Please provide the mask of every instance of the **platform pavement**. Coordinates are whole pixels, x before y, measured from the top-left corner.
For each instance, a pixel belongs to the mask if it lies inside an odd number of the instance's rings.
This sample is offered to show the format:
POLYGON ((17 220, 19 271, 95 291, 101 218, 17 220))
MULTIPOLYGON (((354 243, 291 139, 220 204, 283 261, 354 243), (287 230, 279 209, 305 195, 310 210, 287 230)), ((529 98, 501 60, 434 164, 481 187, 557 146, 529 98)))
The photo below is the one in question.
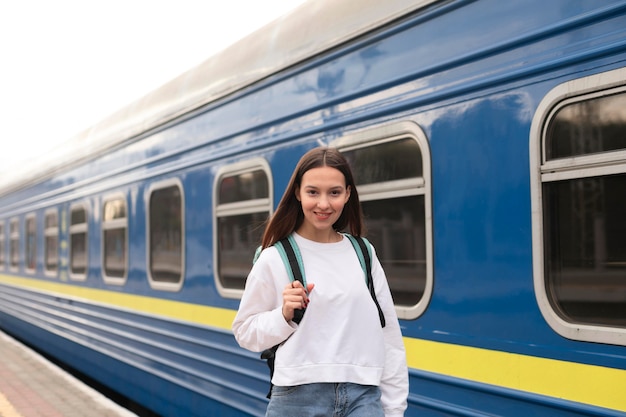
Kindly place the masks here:
POLYGON ((0 331, 0 417, 137 417, 137 416, 64 371, 37 353, 0 331))

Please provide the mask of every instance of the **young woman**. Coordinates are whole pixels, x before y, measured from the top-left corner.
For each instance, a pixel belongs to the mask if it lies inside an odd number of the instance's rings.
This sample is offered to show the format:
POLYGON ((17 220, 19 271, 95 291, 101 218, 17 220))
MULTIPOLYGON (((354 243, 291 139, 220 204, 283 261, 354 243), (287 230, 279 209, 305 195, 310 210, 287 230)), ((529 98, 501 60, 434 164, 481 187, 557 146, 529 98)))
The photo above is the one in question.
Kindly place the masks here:
POLYGON ((408 393, 408 374, 402 337, 386 277, 373 249, 372 274, 377 299, 386 320, 383 328, 374 300, 368 290, 356 251, 349 240, 340 231, 348 230, 353 235, 360 236, 363 230, 362 213, 351 170, 346 160, 336 149, 322 147, 309 151, 300 160, 275 213, 266 227, 262 242, 263 250, 248 276, 240 307, 233 324, 234 335, 241 347, 259 352, 279 344, 276 354, 271 397, 266 416, 275 417, 340 416, 362 417, 403 416, 408 393), (292 234, 301 253, 306 279, 306 289, 298 280, 291 283, 281 256, 273 244, 292 234), (307 307, 300 324, 294 322, 294 311, 307 307))

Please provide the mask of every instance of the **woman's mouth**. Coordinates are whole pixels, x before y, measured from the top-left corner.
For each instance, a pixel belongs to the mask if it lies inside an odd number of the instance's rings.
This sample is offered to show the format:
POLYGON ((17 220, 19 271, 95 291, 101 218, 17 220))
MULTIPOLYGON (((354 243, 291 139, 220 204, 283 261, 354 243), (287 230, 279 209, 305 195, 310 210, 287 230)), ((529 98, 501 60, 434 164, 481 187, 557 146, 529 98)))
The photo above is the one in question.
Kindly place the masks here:
POLYGON ((331 213, 327 213, 315 212, 316 216, 322 219, 326 219, 330 217, 331 215, 331 213))

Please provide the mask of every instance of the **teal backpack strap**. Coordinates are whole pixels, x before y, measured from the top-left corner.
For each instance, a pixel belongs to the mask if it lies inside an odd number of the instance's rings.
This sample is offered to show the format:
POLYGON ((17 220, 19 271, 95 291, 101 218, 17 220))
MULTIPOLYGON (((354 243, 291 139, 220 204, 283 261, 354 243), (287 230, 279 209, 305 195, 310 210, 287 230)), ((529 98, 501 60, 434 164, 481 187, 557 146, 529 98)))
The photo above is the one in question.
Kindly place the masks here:
POLYGON ((254 255, 252 264, 254 265, 256 262, 262 251, 262 246, 258 246, 256 250, 254 255))
POLYGON ((285 266, 290 282, 293 282, 294 280, 293 268, 290 267, 290 263, 287 254, 283 245, 281 241, 277 242, 273 245, 277 250, 285 266))
MULTIPOLYGON (((285 266, 290 282, 296 280, 301 282, 306 289, 306 280, 302 258, 296 242, 292 235, 277 242, 273 245, 278 251, 285 266)), ((256 262, 262 250, 260 245, 256 250, 253 259, 253 264, 256 262)))
POLYGON ((372 261, 371 244, 365 238, 345 233, 344 235, 350 240, 357 254, 359 261, 364 272, 367 287, 374 302, 377 308, 381 325, 384 329, 386 322, 384 315, 376 297, 374 285, 371 272, 372 264, 371 266, 372 261))
MULTIPOLYGON (((354 248, 358 258, 363 271, 366 284, 369 286, 369 279, 370 273, 368 272, 370 269, 366 263, 366 260, 363 249, 358 242, 356 237, 348 233, 344 233, 344 236, 348 238, 352 244, 354 248)), ((369 245, 369 241, 366 249, 367 256, 371 259, 371 255, 369 245)), ((359 239, 364 239, 363 237, 359 239)))
POLYGON ((289 276, 291 282, 296 281, 300 281, 306 289, 306 279, 304 271, 304 267, 301 254, 293 236, 290 236, 279 241, 274 244, 280 254, 289 276))
MULTIPOLYGON (((306 292, 306 280, 302 258, 298 247, 293 236, 291 235, 273 244, 279 252, 287 270, 291 282, 297 281, 301 282, 306 292)), ((295 323, 299 324, 303 317, 305 309, 299 309, 294 311, 294 318, 292 319, 295 323)))

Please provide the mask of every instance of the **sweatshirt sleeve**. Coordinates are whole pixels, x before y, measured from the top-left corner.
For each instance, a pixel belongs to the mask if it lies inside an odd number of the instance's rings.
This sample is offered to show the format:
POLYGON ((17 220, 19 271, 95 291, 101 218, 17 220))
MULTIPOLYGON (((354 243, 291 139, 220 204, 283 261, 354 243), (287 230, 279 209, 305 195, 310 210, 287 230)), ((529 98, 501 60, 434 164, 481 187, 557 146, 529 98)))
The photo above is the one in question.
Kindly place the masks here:
POLYGON ((373 250, 372 274, 377 298, 386 320, 386 325, 383 332, 385 339, 385 364, 380 386, 382 406, 386 417, 403 417, 407 406, 409 383, 405 349, 399 324, 393 301, 385 274, 381 264, 373 250))
POLYGON ((277 250, 272 247, 264 250, 252 268, 247 278, 245 287, 238 311, 232 325, 232 329, 235 337, 240 346, 251 351, 260 352, 284 341, 297 329, 297 325, 291 321, 287 322, 282 315, 282 288, 290 282, 277 250))

